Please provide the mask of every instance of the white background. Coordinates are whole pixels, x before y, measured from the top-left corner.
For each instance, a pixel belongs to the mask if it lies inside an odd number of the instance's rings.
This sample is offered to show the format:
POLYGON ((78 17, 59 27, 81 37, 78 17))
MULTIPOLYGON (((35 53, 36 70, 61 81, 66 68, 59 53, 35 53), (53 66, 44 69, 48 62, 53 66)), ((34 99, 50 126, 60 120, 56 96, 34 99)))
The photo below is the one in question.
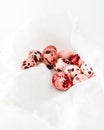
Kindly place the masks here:
MULTIPOLYGON (((1 47, 4 40, 5 40, 21 26, 28 22, 29 21, 34 17, 35 13, 39 13, 51 10, 55 11, 57 10, 70 11, 73 16, 78 16, 79 20, 79 28, 82 35, 87 39, 93 42, 102 46, 103 46, 104 38, 104 1, 102 0, 0 0, 0 45, 1 47)), ((16 111, 15 110, 13 107, 9 107, 9 109, 6 104, 1 104, 0 109, 0 130, 10 130, 14 129, 21 130, 35 129, 36 125, 34 122, 33 118, 25 114, 26 113, 20 110, 16 111)), ((40 130, 44 129, 43 126, 38 130, 40 130)), ((51 130, 49 127, 45 130, 51 130)), ((38 126, 41 125, 37 123, 38 126)))
POLYGON ((104 1, 102 0, 0 0, 0 44, 4 39, 5 41, 6 37, 17 30, 19 26, 21 26, 33 17, 35 13, 39 13, 44 10, 45 11, 49 11, 50 9, 50 8, 54 11, 61 9, 62 10, 70 11, 73 16, 77 16, 79 17, 79 21, 80 29, 84 37, 85 37, 96 43, 102 43, 103 45, 104 39, 104 1))

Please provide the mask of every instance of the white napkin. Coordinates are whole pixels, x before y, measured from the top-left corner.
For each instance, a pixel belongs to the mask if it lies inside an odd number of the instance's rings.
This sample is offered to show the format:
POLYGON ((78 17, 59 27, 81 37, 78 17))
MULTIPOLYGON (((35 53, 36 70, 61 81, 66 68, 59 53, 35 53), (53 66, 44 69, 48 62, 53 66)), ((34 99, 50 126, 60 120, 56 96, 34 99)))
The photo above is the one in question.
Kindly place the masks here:
POLYGON ((41 119, 38 116, 34 115, 36 116, 31 116, 31 113, 30 113, 19 108, 14 106, 15 105, 4 104, 6 103, 0 103, 0 130, 8 130, 6 129, 11 130, 35 130, 33 129, 40 130, 56 130, 56 129, 49 125, 46 121, 41 119))
POLYGON ((99 46, 93 44, 84 40, 81 36, 75 23, 75 19, 67 14, 62 14, 50 14, 42 16, 37 17, 33 20, 17 31, 10 42, 10 48, 5 48, 2 54, 1 60, 8 70, 8 74, 10 79, 8 83, 5 86, 6 89, 3 92, 1 99, 4 103, 13 104, 18 107, 27 111, 31 112, 34 117, 36 115, 42 119, 47 121, 50 125, 58 130, 93 130, 91 129, 98 130, 103 130, 103 119, 104 119, 102 115, 103 109, 99 109, 98 104, 104 109, 104 104, 101 99, 104 97, 103 90, 103 72, 102 74, 103 69, 100 56, 101 56, 102 52, 99 46), (52 87, 51 82, 51 78, 52 74, 50 70, 47 69, 45 65, 42 64, 37 67, 22 71, 20 69, 21 62, 27 55, 28 51, 32 49, 36 49, 41 51, 45 46, 50 44, 54 44, 58 49, 68 48, 78 52, 84 60, 91 64, 94 69, 96 73, 95 77, 90 79, 75 86, 65 92, 61 92, 52 87), (102 128, 99 127, 102 125, 102 128), (101 102, 102 104, 98 103, 101 102), (5 59, 6 56, 6 61, 5 59))

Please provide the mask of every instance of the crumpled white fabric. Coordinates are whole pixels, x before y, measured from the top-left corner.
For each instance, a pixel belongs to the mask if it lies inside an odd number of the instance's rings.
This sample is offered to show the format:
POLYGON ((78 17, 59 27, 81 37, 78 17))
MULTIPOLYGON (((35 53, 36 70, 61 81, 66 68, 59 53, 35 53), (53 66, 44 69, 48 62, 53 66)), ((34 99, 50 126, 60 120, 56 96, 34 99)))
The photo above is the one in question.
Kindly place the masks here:
POLYGON ((2 72, 0 79, 1 79, 1 91, 0 101, 18 107, 23 110, 28 112, 34 117, 36 116, 41 119, 48 123, 52 129, 63 130, 104 130, 104 123, 103 125, 104 118, 104 105, 103 101, 104 95, 103 88, 104 90, 103 75, 103 71, 104 71, 103 67, 104 63, 102 60, 103 49, 99 46, 84 39, 81 35, 79 30, 78 25, 77 19, 68 14, 56 13, 52 13, 47 15, 37 16, 31 21, 19 29, 8 42, 9 46, 4 46, 4 49, 0 55, 0 59, 3 65, 5 72, 6 73, 2 72), (55 89, 51 84, 51 80, 52 72, 46 68, 45 64, 41 64, 37 67, 22 71, 20 69, 21 61, 26 57, 29 50, 37 49, 41 51, 45 46, 50 44, 54 44, 58 49, 68 48, 73 50, 79 53, 84 60, 92 66, 96 74, 96 76, 88 80, 76 85, 67 91, 65 92, 61 92, 55 89))

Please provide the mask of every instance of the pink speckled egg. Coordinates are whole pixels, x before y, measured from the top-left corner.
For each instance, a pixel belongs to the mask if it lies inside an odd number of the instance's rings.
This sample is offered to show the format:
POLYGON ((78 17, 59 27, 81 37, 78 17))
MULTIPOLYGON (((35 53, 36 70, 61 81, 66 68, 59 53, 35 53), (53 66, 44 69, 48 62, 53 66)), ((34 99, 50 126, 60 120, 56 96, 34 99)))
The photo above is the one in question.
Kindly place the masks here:
POLYGON ((48 46, 44 49, 42 54, 43 58, 43 61, 49 69, 52 69, 55 64, 57 61, 58 57, 58 53, 56 47, 52 45, 48 46))
POLYGON ((42 62, 43 59, 42 56, 41 52, 37 50, 31 50, 30 52, 29 50, 28 59, 34 60, 32 61, 36 62, 37 65, 42 62))
POLYGON ((76 84, 84 81, 88 79, 88 77, 86 75, 82 74, 78 74, 78 75, 74 77, 73 81, 73 85, 77 85, 76 84))
POLYGON ((21 69, 23 70, 26 69, 37 66, 36 62, 35 62, 30 59, 27 59, 23 61, 21 65, 21 69))
POLYGON ((81 73, 80 68, 78 66, 74 65, 69 65, 66 67, 64 72, 70 77, 71 76, 73 78, 77 75, 81 73))
POLYGON ((56 63, 54 67, 55 70, 59 72, 64 71, 64 70, 66 67, 67 66, 71 63, 70 62, 68 59, 65 59, 59 58, 56 63))
POLYGON ((65 59, 69 59, 73 54, 71 50, 67 49, 63 50, 62 49, 59 53, 59 57, 65 59))
POLYGON ((84 63, 81 65, 81 69, 82 73, 83 73, 89 78, 93 76, 94 76, 94 72, 91 66, 86 63, 84 63))
POLYGON ((53 75, 52 79, 52 83, 53 85, 56 89, 64 91, 70 89, 68 88, 72 87, 72 82, 71 78, 70 78, 63 72, 57 72, 53 75))

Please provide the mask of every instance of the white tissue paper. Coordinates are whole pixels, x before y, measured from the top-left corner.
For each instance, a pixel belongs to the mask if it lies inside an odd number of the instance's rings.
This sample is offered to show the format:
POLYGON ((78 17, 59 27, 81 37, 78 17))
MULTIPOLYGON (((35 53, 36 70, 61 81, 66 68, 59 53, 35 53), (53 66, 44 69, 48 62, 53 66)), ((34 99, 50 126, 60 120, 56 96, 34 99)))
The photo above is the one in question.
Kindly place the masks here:
POLYGON ((41 119, 48 123, 52 129, 63 130, 104 130, 104 123, 103 125, 104 119, 104 101, 103 103, 104 95, 103 90, 104 86, 103 79, 103 71, 104 71, 103 67, 104 63, 102 60, 101 55, 104 53, 100 45, 96 45, 85 40, 81 35, 79 30, 78 25, 77 19, 68 14, 56 13, 40 16, 36 16, 33 20, 26 24, 17 31, 9 41, 7 41, 1 54, 0 59, 4 67, 5 73, 1 73, 1 97, 0 95, 1 102, 4 102, 8 104, 13 105, 21 109, 30 113, 34 117, 36 116, 41 119), (36 49, 42 51, 43 48, 50 44, 55 45, 59 50, 64 48, 68 48, 73 50, 77 52, 84 60, 92 66, 96 74, 96 76, 88 80, 78 84, 74 86, 67 91, 63 92, 59 91, 52 87, 51 82, 52 72, 46 68, 45 64, 41 64, 37 67, 21 71, 21 61, 25 59, 29 50, 36 49))

